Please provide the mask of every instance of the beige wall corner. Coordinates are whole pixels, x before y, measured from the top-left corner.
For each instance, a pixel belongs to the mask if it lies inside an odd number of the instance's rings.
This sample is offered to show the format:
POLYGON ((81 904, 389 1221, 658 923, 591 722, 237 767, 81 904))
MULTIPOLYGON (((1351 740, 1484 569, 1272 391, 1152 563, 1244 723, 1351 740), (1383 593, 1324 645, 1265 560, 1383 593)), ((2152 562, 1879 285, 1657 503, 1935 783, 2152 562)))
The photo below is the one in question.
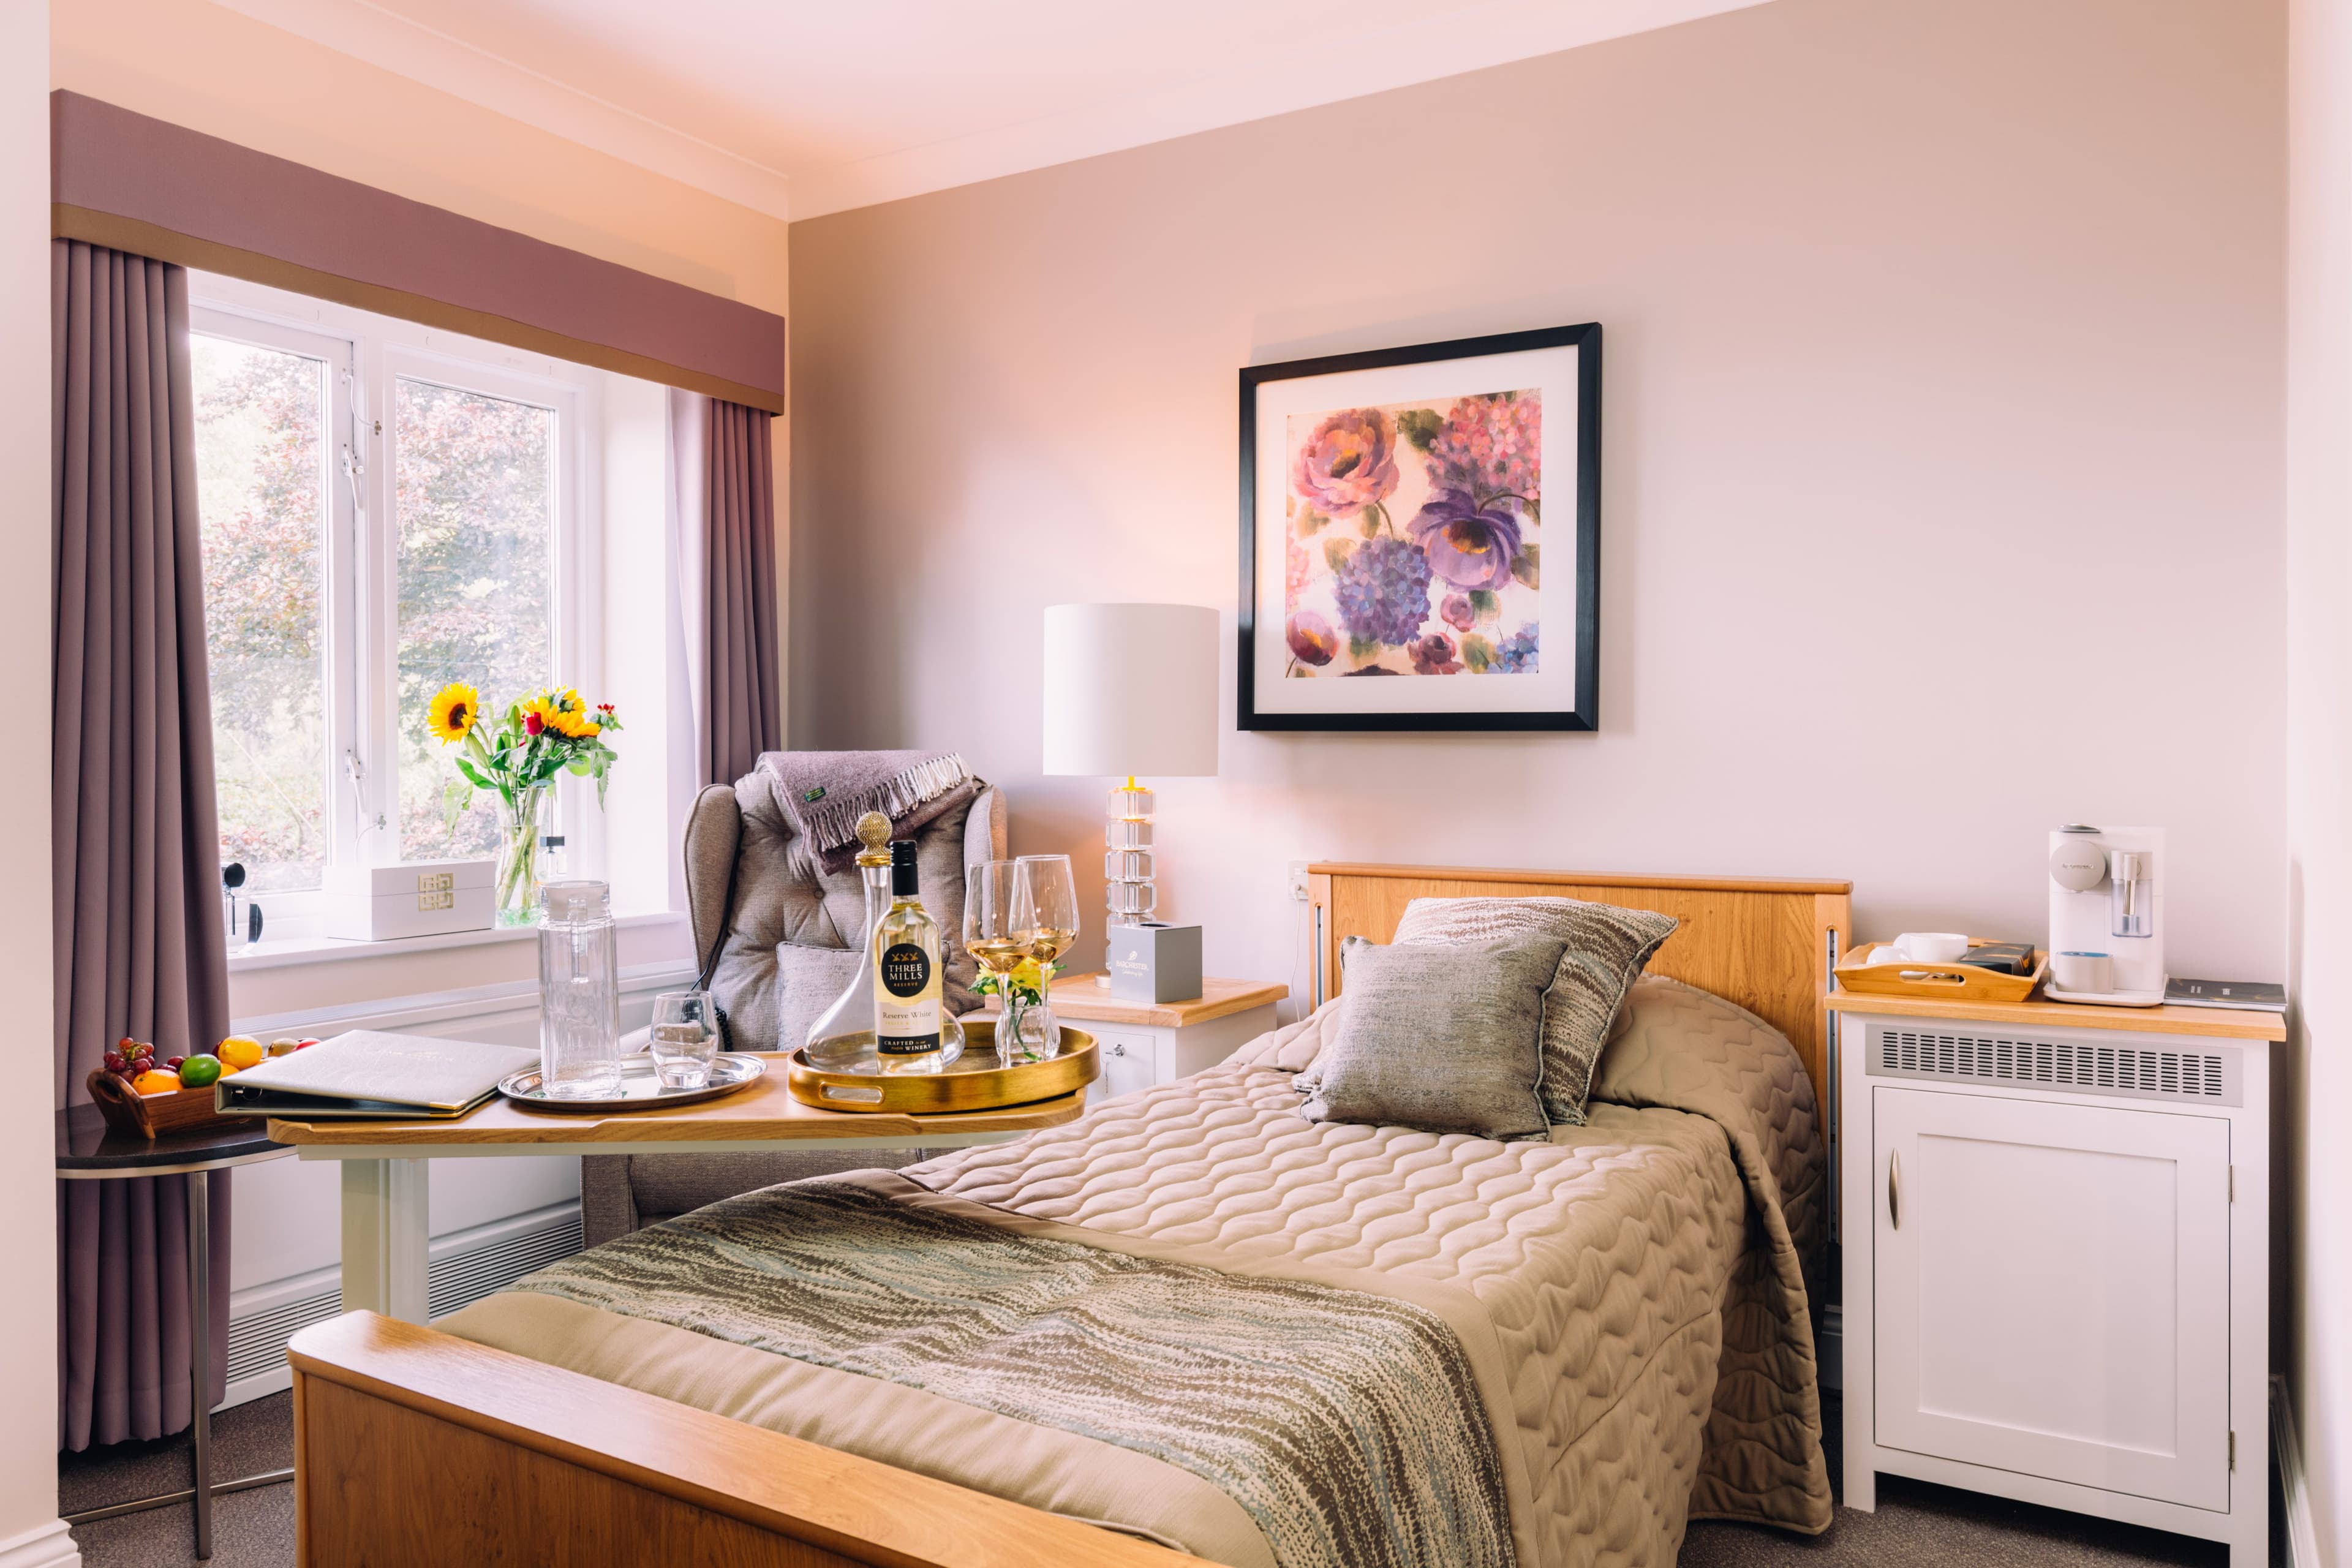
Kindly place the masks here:
POLYGON ((54 1145, 50 863, 50 761, 51 443, 47 40, 48 20, 40 5, 0 6, 0 660, 26 699, 0 777, 0 819, 8 823, 15 871, 9 898, 0 901, 0 994, 9 997, 6 1075, 16 1090, 0 1100, 0 1253, 10 1263, 11 1288, 0 1296, 0 1563, 9 1568, 60 1568, 79 1560, 58 1520, 55 1256, 54 1145))
POLYGON ((2290 0, 2289 17, 2288 421, 2287 442, 2289 971, 2295 1000, 2279 1075, 2280 1250, 2289 1268, 2273 1353, 2287 1371, 2320 1563, 2305 1568, 2352 1561, 2352 643, 2346 629, 2352 606, 2352 5, 2344 0, 2290 0))

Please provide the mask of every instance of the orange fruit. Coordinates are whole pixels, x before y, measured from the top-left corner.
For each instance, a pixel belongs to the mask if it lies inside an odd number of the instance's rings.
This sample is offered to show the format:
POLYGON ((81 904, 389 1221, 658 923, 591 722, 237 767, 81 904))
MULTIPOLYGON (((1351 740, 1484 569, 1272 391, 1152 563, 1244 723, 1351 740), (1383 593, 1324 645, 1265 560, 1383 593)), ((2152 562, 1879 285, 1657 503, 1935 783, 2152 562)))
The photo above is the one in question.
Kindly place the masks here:
POLYGON ((152 1069, 139 1074, 132 1086, 142 1096, 177 1092, 183 1087, 177 1074, 168 1070, 152 1069))
POLYGON ((215 1053, 226 1068, 244 1068, 257 1065, 266 1056, 265 1048, 258 1040, 252 1037, 233 1036, 224 1039, 215 1053))

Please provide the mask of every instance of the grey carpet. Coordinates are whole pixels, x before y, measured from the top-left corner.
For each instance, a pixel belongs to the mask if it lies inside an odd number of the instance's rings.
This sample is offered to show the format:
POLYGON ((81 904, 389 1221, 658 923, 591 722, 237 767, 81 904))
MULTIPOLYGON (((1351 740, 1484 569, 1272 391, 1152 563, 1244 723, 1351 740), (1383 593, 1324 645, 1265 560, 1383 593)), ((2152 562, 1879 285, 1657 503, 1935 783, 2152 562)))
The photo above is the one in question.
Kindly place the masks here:
MULTIPOLYGON (((2019 1563, 2058 1568, 2136 1568, 2139 1565, 2193 1565, 2197 1568, 2225 1568, 2229 1557, 2224 1545, 1895 1477, 1880 1477, 1876 1510, 1866 1514, 1840 1507, 1830 1531, 1810 1539, 1759 1527, 1701 1521, 1690 1525, 1677 1568, 2001 1568, 2019 1563)), ((1822 1394, 1827 1453, 1833 1489, 1843 1499, 1842 1401, 1837 1391, 1822 1394)))
MULTIPOLYGON (((1677 1568, 1997 1568, 2026 1563, 2059 1568, 2138 1568, 2138 1564, 2222 1568, 2228 1554, 2221 1545, 1895 1478, 1881 1478, 1877 1511, 1867 1515, 1841 1509, 1831 1530, 1816 1539, 1761 1528, 1701 1521, 1691 1526, 1677 1568)), ((71 1512, 188 1485, 187 1441, 183 1437, 61 1456, 60 1511, 71 1512)), ((276 1485, 216 1500, 214 1568, 293 1568, 293 1489, 276 1485)), ((183 1504, 74 1528, 86 1568, 173 1568, 194 1563, 189 1509, 183 1504)), ((232 1478, 291 1463, 291 1396, 279 1394, 227 1411, 215 1420, 220 1477, 232 1478)), ((1838 1395, 1824 1391, 1832 1477, 1840 1481, 1838 1395)))
MULTIPOLYGON (((59 1457, 59 1512, 69 1513, 187 1488, 191 1475, 188 1438, 184 1435, 150 1443, 131 1442, 59 1457)), ((215 1498, 212 1568, 294 1568, 294 1488, 285 1483, 215 1498)), ((194 1563, 191 1509, 184 1503, 77 1526, 72 1529, 85 1568, 175 1568, 194 1563)), ((215 1478, 224 1480, 289 1466, 292 1461, 291 1395, 279 1394, 222 1412, 213 1419, 215 1478)))

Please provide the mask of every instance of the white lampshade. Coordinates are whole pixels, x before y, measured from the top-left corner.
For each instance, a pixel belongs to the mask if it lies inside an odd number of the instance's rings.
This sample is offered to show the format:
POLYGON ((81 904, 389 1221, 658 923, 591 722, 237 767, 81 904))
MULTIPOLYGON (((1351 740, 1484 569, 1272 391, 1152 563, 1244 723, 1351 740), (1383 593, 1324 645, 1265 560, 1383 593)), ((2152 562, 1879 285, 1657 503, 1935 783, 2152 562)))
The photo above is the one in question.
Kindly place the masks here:
POLYGON ((1217 773, 1218 613, 1202 606, 1153 604, 1086 604, 1048 606, 1045 611, 1043 770, 1048 775, 1209 775, 1217 773))

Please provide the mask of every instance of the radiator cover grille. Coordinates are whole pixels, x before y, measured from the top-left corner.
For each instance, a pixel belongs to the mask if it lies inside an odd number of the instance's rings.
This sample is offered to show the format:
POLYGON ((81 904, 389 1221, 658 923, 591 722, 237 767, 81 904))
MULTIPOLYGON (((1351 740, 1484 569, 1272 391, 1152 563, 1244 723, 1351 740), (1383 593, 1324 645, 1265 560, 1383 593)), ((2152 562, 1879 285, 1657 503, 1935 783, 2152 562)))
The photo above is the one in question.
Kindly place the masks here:
POLYGON ((2021 1037, 1877 1026, 1873 1029, 1869 1069, 1873 1075, 1965 1080, 2041 1088, 2074 1093, 2221 1105, 2237 1105, 2241 1100, 2236 1050, 2021 1037))
MULTIPOLYGON (((530 1272, 578 1252, 583 1244, 580 1216, 575 1210, 560 1220, 433 1258, 427 1268, 428 1314, 440 1318, 502 1289, 530 1272)), ((342 1310, 340 1286, 332 1287, 251 1313, 233 1316, 229 1325, 226 1378, 232 1384, 283 1370, 288 1342, 303 1328, 337 1317, 342 1310)))

